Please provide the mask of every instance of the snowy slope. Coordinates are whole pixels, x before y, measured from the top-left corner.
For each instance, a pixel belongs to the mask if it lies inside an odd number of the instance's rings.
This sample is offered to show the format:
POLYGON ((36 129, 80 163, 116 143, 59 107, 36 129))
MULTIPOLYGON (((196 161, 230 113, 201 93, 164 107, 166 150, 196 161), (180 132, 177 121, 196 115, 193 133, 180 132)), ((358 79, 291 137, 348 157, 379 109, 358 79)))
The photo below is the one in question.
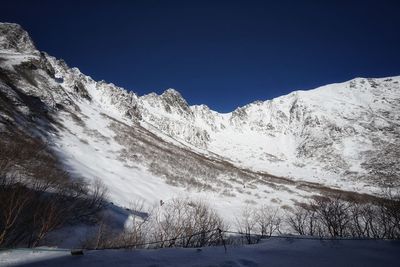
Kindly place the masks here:
MULTIPOLYGON (((163 109, 159 106, 148 114, 144 112, 144 120, 154 125, 160 130, 180 140, 222 156, 243 167, 291 178, 323 183, 330 186, 336 186, 353 190, 364 190, 362 186, 374 186, 379 178, 371 174, 371 160, 377 150, 385 150, 399 139, 400 97, 400 76, 391 78, 371 79, 358 78, 347 82, 325 86, 312 90, 294 92, 288 95, 265 101, 252 103, 227 114, 220 114, 209 109, 205 106, 193 106, 185 113, 163 109)), ((390 181, 398 185, 398 170, 396 170, 397 176, 390 181)), ((147 107, 148 98, 143 106, 147 107)), ((163 95, 157 97, 162 101, 163 95)))
POLYGON ((174 197, 190 197, 202 199, 212 204, 228 221, 233 222, 242 207, 262 203, 286 208, 315 194, 324 194, 332 188, 359 192, 372 193, 379 192, 383 184, 399 184, 399 164, 400 77, 377 79, 358 78, 348 82, 330 85, 307 91, 298 91, 272 100, 252 103, 227 114, 221 114, 211 110, 206 106, 190 106, 176 90, 169 89, 160 95, 154 93, 142 96, 103 81, 98 82, 83 74, 76 68, 71 68, 63 61, 36 50, 28 34, 17 24, 0 24, 0 95, 12 108, 0 107, 0 131, 12 127, 22 127, 45 138, 62 160, 67 170, 88 180, 99 178, 109 187, 111 201, 120 206, 129 207, 132 202, 143 201, 147 207, 174 197), (32 99, 41 104, 29 105, 26 99, 32 99))

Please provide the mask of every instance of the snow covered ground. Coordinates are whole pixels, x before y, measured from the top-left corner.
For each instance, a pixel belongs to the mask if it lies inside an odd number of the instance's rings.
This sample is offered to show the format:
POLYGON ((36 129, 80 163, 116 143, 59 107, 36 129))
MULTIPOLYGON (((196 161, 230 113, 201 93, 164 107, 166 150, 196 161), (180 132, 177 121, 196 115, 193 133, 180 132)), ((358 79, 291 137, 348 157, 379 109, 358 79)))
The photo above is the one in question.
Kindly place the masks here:
POLYGON ((151 250, 122 250, 88 251, 82 256, 71 256, 68 251, 62 252, 55 252, 20 250, 0 252, 0 266, 74 266, 78 267, 101 266, 160 266, 222 266, 226 267, 247 266, 251 267, 260 266, 363 266, 399 266, 400 258, 400 241, 379 241, 367 240, 325 241, 313 240, 281 239, 273 238, 256 245, 237 246, 233 247, 228 246, 226 254, 223 247, 212 247, 197 249, 188 249, 178 248, 151 250))

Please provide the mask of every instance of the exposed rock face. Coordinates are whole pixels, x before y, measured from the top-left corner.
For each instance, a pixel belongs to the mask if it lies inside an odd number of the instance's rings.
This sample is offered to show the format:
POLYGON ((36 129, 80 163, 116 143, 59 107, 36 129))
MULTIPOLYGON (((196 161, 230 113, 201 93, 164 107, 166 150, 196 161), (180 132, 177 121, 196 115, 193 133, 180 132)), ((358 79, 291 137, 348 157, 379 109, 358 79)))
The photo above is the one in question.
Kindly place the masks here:
POLYGON ((166 111, 179 113, 180 115, 187 116, 192 116, 192 112, 190 108, 185 99, 184 100, 180 93, 173 89, 167 89, 160 97, 164 103, 164 107, 166 111))
POLYGON ((2 23, 0 26, 0 49, 19 53, 38 53, 31 39, 26 31, 22 29, 21 25, 10 23, 2 23))

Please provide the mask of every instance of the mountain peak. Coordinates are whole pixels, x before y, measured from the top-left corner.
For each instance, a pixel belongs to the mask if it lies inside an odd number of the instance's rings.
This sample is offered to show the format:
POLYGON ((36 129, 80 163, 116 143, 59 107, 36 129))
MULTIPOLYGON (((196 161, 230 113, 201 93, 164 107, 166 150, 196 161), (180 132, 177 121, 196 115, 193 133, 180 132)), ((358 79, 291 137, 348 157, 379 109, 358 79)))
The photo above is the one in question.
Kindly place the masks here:
POLYGON ((40 57, 26 53, 38 53, 28 35, 19 25, 2 23, 0 29, 0 130, 4 129, 14 131, 25 128, 35 134, 49 133, 48 139, 67 168, 82 175, 86 180, 96 176, 109 183, 114 201, 126 206, 132 198, 131 192, 151 203, 160 198, 169 199, 170 195, 194 188, 200 193, 208 191, 217 197, 221 195, 222 203, 228 203, 229 198, 245 199, 245 203, 259 203, 261 199, 280 205, 294 205, 304 199, 293 200, 287 195, 300 196, 304 192, 307 197, 314 193, 305 183, 322 187, 358 191, 365 193, 376 192, 380 189, 377 185, 400 185, 398 165, 400 146, 400 131, 398 126, 400 115, 400 77, 390 77, 378 79, 359 78, 348 82, 326 85, 312 90, 299 91, 263 102, 254 102, 224 114, 213 111, 204 105, 190 106, 176 89, 167 89, 160 95, 153 93, 139 97, 123 89, 103 81, 98 82, 83 74, 76 68, 70 68, 63 62, 43 53, 40 57), (153 190, 157 187, 169 190, 161 196, 153 190), (170 185, 182 187, 178 191, 170 185), (281 190, 285 194, 279 198, 281 190))
POLYGON ((19 24, 11 23, 0 23, 0 50, 8 50, 12 52, 25 53, 33 53, 38 52, 34 44, 29 35, 19 24))
POLYGON ((174 89, 170 88, 166 90, 161 94, 161 99, 165 102, 167 110, 169 110, 171 106, 175 107, 179 109, 180 109, 186 113, 190 113, 191 112, 188 104, 186 101, 178 91, 174 89))
POLYGON ((165 90, 161 95, 162 96, 170 97, 170 96, 174 97, 178 97, 183 98, 181 94, 176 90, 172 88, 169 88, 165 90))

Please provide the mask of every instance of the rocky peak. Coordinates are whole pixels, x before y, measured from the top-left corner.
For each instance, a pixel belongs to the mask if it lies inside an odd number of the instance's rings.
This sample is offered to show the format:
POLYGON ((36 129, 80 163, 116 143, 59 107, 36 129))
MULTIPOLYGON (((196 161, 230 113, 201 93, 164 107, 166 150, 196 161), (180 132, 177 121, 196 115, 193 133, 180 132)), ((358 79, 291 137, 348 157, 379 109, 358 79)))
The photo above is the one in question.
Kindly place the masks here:
POLYGON ((211 113, 211 109, 206 105, 203 104, 199 105, 195 105, 191 106, 191 109, 195 112, 201 114, 209 114, 211 113))
POLYGON ((190 114, 192 113, 190 108, 187 102, 186 101, 179 92, 174 89, 170 88, 163 92, 160 97, 164 102, 166 111, 167 111, 171 112, 173 108, 177 108, 179 112, 190 114))
POLYGON ((239 107, 232 112, 232 117, 238 117, 242 119, 245 119, 247 116, 246 108, 244 107, 239 107))
POLYGON ((0 50, 7 50, 11 52, 26 53, 38 53, 34 44, 28 34, 20 25, 12 23, 0 23, 0 50))
POLYGON ((161 98, 166 101, 171 103, 172 104, 176 103, 180 104, 187 105, 187 103, 179 92, 174 89, 170 88, 166 90, 161 94, 161 98))
POLYGON ((162 94, 162 96, 167 97, 178 97, 182 98, 181 94, 176 90, 172 88, 169 88, 165 90, 162 94))

